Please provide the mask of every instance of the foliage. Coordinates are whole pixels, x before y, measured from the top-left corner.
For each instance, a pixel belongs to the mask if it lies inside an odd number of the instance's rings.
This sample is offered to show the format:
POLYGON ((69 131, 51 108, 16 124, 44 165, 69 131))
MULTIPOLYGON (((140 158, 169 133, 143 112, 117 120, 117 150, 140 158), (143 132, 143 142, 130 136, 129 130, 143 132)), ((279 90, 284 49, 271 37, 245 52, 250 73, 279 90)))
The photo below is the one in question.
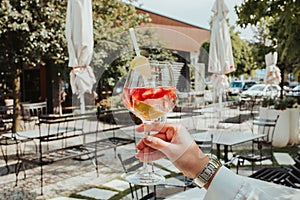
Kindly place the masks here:
MULTIPOLYGON (((20 79, 23 66, 30 67, 43 66, 44 64, 48 68, 53 68, 57 69, 64 79, 68 79, 68 74, 67 61, 68 57, 65 36, 65 19, 66 15, 67 1, 53 1, 38 0, 24 1, 26 0, 14 1, 4 0, 0 2, 0 22, 1 26, 0 33, 0 64, 5 71, 13 71, 14 78, 12 77, 14 85, 13 91, 15 103, 18 104, 20 96, 20 79)), ((95 72, 99 79, 105 70, 107 74, 106 78, 102 77, 105 82, 109 84, 114 83, 117 78, 124 74, 125 68, 123 63, 129 60, 130 56, 122 54, 122 50, 127 49, 129 39, 124 37, 124 32, 128 32, 129 27, 134 27, 139 24, 149 22, 148 16, 136 14, 135 7, 118 0, 99 0, 93 2, 94 31, 95 51, 93 64, 99 68, 95 72), (106 70, 111 64, 115 64, 108 70, 106 70), (115 62, 118 57, 119 61, 115 62)), ((15 115, 20 115, 20 108, 17 114, 15 115)), ((46 77, 52 80, 53 77, 46 77)))
POLYGON ((264 107, 273 107, 275 103, 275 99, 273 98, 268 97, 264 97, 261 103, 261 106, 264 107))
MULTIPOLYGON (((93 5, 94 27, 94 37, 95 41, 94 56, 92 63, 94 67, 96 77, 99 82, 98 88, 99 98, 107 98, 101 94, 103 90, 111 91, 116 84, 120 81, 120 77, 123 77, 129 68, 129 64, 135 54, 129 33, 129 28, 138 26, 137 25, 150 22, 151 20, 147 14, 137 14, 135 8, 131 3, 135 2, 135 0, 128 1, 129 5, 123 2, 118 0, 107 0, 103 1, 94 1, 93 5)), ((157 41, 149 31, 141 31, 136 28, 136 32, 138 43, 141 49, 141 54, 151 59, 160 60, 173 60, 173 52, 163 49, 160 44, 152 44, 157 41)))
MULTIPOLYGON (((291 71, 291 67, 299 67, 300 59, 300 50, 299 52, 300 44, 300 1, 296 0, 292 1, 275 1, 271 0, 261 1, 251 0, 247 0, 238 7, 235 8, 239 19, 237 22, 241 27, 245 27, 249 25, 257 25, 261 27, 261 36, 263 39, 259 42, 263 45, 268 46, 264 42, 269 39, 272 43, 271 47, 275 48, 271 51, 277 51, 279 56, 278 59, 278 64, 281 69, 291 71)), ((271 50, 265 47, 265 52, 259 54, 264 55, 271 50)))
POLYGON ((125 70, 124 68, 130 59, 129 53, 133 54, 132 49, 129 48, 130 39, 128 33, 128 29, 131 27, 135 27, 139 24, 149 22, 147 15, 139 14, 136 13, 135 7, 130 4, 125 4, 124 2, 117 0, 105 0, 103 1, 94 1, 93 4, 94 32, 94 57, 92 63, 95 69, 95 73, 98 79, 102 79, 106 80, 104 85, 113 85, 117 79, 123 75, 125 70))
POLYGON ((0 20, 1 24, 0 37, 1 41, 0 56, 0 62, 2 66, 9 67, 13 64, 16 64, 20 66, 25 65, 34 67, 39 64, 43 65, 45 62, 44 58, 52 59, 57 63, 64 63, 66 59, 64 41, 64 15, 60 15, 64 9, 65 3, 58 1, 44 3, 38 0, 26 1, 23 0, 19 1, 11 1, 6 0, 1 1, 0 20))
POLYGON ((232 47, 234 58, 234 62, 236 67, 236 71, 232 73, 237 77, 238 77, 243 74, 249 74, 250 76, 251 71, 256 65, 253 58, 252 54, 251 49, 248 43, 240 38, 238 32, 234 32, 233 27, 231 27, 230 32, 231 37, 232 47))
POLYGON ((281 99, 277 99, 279 100, 277 101, 279 105, 279 106, 276 107, 276 103, 275 105, 275 109, 279 109, 278 108, 280 109, 280 107, 291 108, 296 108, 298 107, 297 100, 296 98, 292 97, 285 97, 281 99))
POLYGON ((296 98, 292 97, 274 98, 268 97, 264 97, 261 104, 262 107, 273 108, 277 110, 285 110, 287 108, 297 108, 298 106, 296 98))
POLYGON ((26 0, 14 1, 4 0, 0 2, 0 22, 1 26, 0 33, 0 64, 5 71, 11 71, 12 76, 11 79, 13 83, 13 95, 15 106, 13 131, 15 132, 18 128, 20 119, 20 79, 23 66, 30 67, 35 67, 38 65, 45 65, 45 63, 53 63, 62 64, 66 61, 64 39, 64 15, 60 14, 65 12, 66 3, 62 1, 42 1, 38 0, 24 1, 26 0))

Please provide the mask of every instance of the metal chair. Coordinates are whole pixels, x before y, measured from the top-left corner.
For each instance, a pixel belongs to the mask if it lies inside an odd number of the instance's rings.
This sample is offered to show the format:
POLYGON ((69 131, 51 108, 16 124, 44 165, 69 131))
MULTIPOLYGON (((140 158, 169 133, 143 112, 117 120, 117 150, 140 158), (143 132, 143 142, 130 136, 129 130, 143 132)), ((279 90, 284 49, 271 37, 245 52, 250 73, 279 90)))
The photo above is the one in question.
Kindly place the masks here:
POLYGON ((13 119, 12 114, 13 116, 13 112, 14 106, 12 105, 8 106, 0 106, 0 131, 2 131, 6 132, 10 130, 12 126, 13 119))
MULTIPOLYGON (((150 188, 150 186, 143 186, 135 185, 129 182, 129 185, 132 199, 146 200, 147 199, 156 199, 156 186, 151 186, 154 188, 150 188)), ((142 167, 143 163, 138 160, 135 156, 130 157, 124 160, 121 155, 122 154, 117 154, 118 157, 124 170, 125 174, 135 171, 142 167)))
POLYGON ((239 166, 243 166, 245 161, 246 160, 252 163, 252 173, 254 170, 254 166, 255 162, 260 162, 261 166, 262 165, 262 161, 266 160, 271 159, 271 160, 273 164, 273 145, 272 145, 275 127, 279 116, 275 117, 277 118, 270 120, 272 119, 254 118, 253 121, 253 127, 252 131, 254 135, 256 133, 255 132, 259 134, 264 134, 264 137, 257 139, 252 141, 252 148, 251 152, 249 152, 241 154, 237 154, 236 157, 238 159, 236 172, 238 173, 239 166))
POLYGON ((47 101, 42 101, 44 102, 32 103, 21 103, 21 109, 22 119, 24 123, 24 129, 34 129, 36 125, 38 125, 39 116, 45 114, 47 114, 47 101))
POLYGON ((210 137, 206 140, 195 140, 196 144, 200 147, 203 152, 207 154, 211 154, 213 150, 213 134, 210 134, 210 137))
POLYGON ((260 169, 251 175, 249 176, 252 178, 259 179, 264 181, 271 182, 278 184, 284 185, 295 188, 300 189, 300 152, 299 152, 297 157, 293 160, 295 160, 295 164, 290 166, 280 167, 269 167, 260 169))
POLYGON ((298 152, 298 156, 293 160, 295 160, 295 164, 290 167, 291 169, 288 173, 288 175, 285 180, 285 185, 291 187, 295 188, 300 189, 300 152, 298 152))

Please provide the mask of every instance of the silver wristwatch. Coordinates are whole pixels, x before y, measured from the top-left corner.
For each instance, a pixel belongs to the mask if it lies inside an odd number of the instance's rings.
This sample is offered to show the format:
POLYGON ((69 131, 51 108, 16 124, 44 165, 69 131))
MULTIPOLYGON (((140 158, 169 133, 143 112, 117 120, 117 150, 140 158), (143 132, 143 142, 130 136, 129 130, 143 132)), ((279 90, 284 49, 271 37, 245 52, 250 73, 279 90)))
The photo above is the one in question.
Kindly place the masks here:
POLYGON ((208 182, 211 177, 219 167, 223 166, 222 165, 218 158, 214 155, 212 154, 208 156, 210 159, 208 163, 204 168, 197 176, 193 181, 195 185, 196 185, 201 188, 205 186, 208 182))

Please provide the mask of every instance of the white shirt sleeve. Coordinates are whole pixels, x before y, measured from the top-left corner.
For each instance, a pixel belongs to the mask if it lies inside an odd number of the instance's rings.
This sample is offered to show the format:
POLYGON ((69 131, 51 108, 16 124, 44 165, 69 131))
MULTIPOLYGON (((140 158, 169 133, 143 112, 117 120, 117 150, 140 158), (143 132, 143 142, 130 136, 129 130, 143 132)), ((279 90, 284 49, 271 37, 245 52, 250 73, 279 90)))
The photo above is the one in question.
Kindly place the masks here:
MULTIPOLYGON (((218 199, 226 200, 263 200, 284 199, 281 195, 275 194, 278 192, 269 192, 264 188, 270 187, 276 190, 281 190, 281 192, 284 187, 286 190, 290 190, 288 188, 281 186, 277 186, 283 188, 278 189, 274 188, 275 184, 269 185, 271 183, 260 181, 252 181, 251 178, 247 178, 242 176, 237 175, 233 172, 227 168, 223 166, 219 170, 212 181, 207 191, 204 200, 220 200, 218 199)), ((299 192, 297 196, 299 198, 299 192)), ((289 193, 291 192, 286 192, 289 193)))

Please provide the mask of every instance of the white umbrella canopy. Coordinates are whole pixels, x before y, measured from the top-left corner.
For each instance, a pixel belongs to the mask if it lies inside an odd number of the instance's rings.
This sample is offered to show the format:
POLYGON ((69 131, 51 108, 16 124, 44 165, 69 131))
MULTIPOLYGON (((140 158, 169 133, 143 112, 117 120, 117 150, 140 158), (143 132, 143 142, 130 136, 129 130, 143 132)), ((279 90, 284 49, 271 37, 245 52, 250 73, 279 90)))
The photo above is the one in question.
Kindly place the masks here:
POLYGON ((280 69, 276 66, 277 62, 278 55, 277 52, 272 53, 272 52, 269 53, 265 55, 266 68, 266 72, 265 76, 264 81, 266 84, 276 84, 278 85, 281 81, 281 74, 280 69))
POLYGON ((233 58, 231 40, 228 26, 226 20, 226 16, 228 13, 228 9, 226 5, 223 0, 216 0, 212 9, 213 14, 211 34, 210 42, 208 71, 215 74, 227 74, 235 70, 233 58))
POLYGON ((93 86, 96 82, 96 80, 92 68, 89 66, 92 59, 93 53, 93 47, 94 43, 93 34, 92 2, 91 0, 68 0, 68 4, 66 20, 66 37, 68 46, 69 58, 69 62, 68 66, 72 68, 70 75, 70 81, 72 89, 73 94, 77 94, 80 99, 80 109, 83 114, 85 112, 85 108, 84 93, 91 93, 93 86))
POLYGON ((208 72, 213 73, 211 78, 214 88, 215 99, 219 96, 219 118, 221 118, 222 100, 222 94, 229 86, 227 74, 235 71, 231 41, 229 29, 226 21, 226 17, 229 11, 226 5, 223 0, 216 0, 212 9, 213 14, 212 23, 209 54, 208 72))

